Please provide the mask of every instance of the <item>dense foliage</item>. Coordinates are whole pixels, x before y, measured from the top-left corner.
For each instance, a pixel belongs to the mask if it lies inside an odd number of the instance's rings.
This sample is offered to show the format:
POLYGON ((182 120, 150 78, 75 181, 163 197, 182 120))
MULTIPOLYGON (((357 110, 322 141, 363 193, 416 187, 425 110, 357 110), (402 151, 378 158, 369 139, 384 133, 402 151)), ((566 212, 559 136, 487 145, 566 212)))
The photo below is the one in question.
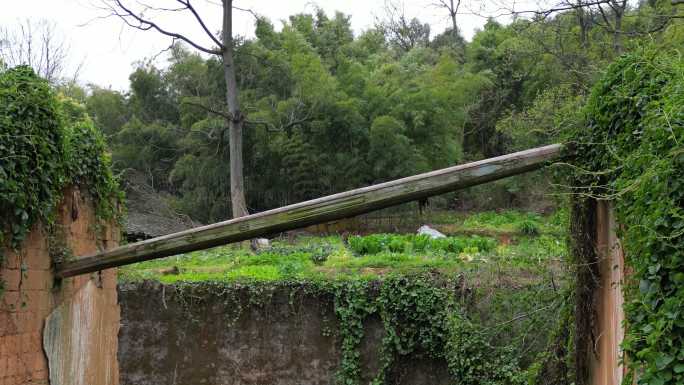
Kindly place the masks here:
POLYGON ((105 151, 105 141, 101 133, 97 130, 83 108, 66 98, 57 96, 45 80, 40 78, 28 67, 21 66, 0 73, 0 210, 3 214, 0 218, 0 242, 2 246, 17 247, 25 237, 33 224, 40 221, 49 226, 52 222, 56 204, 61 200, 64 188, 73 185, 88 193, 97 205, 96 214, 103 219, 114 219, 119 211, 120 194, 112 172, 110 155, 105 151))
POLYGON ((593 90, 587 106, 588 128, 573 132, 572 139, 577 142, 579 153, 584 155, 577 160, 576 186, 581 195, 613 200, 618 222, 623 226, 620 235, 626 254, 627 265, 634 271, 626 290, 627 333, 624 347, 631 372, 637 375, 639 384, 659 385, 684 383, 684 250, 684 62, 680 52, 665 52, 653 49, 646 49, 624 56, 611 65, 606 74, 593 90))
MULTIPOLYGON (((586 92, 613 58, 647 40, 673 46, 682 43, 681 22, 674 20, 651 36, 636 32, 647 30, 660 16, 674 12, 668 1, 654 1, 627 8, 623 23, 625 33, 620 50, 613 47, 613 34, 604 27, 598 10, 570 10, 539 19, 519 18, 507 26, 491 20, 468 43, 451 30, 431 38, 427 27, 416 19, 399 35, 380 25, 355 35, 351 28, 350 17, 339 13, 330 16, 321 11, 290 16, 279 29, 263 17, 256 22, 254 39, 237 39, 235 53, 240 102, 247 117, 244 147, 246 195, 250 211, 257 211, 462 162, 554 142, 562 129, 578 127, 586 92)), ((114 165, 120 170, 139 172, 156 190, 170 194, 180 211, 206 223, 230 217, 227 125, 225 119, 225 89, 220 59, 201 57, 180 44, 175 46, 164 69, 143 60, 130 76, 130 91, 126 94, 93 86, 83 99, 89 113, 106 134, 113 150, 114 165)), ((460 196, 463 206, 502 207, 528 202, 540 205, 543 190, 536 174, 502 181, 460 196)))
POLYGON ((374 234, 366 236, 353 236, 349 238, 349 246, 353 252, 360 255, 375 254, 382 252, 434 252, 460 253, 465 252, 469 253, 488 252, 494 249, 497 243, 494 239, 490 238, 475 236, 469 237, 449 237, 432 239, 430 236, 421 234, 417 235, 374 234))
POLYGON ((434 226, 444 230, 457 224, 460 232, 487 232, 493 234, 511 229, 504 243, 485 236, 471 237, 460 234, 446 238, 431 240, 421 235, 373 234, 361 237, 330 236, 326 237, 302 236, 292 239, 272 239, 272 247, 255 253, 227 246, 123 267, 118 271, 122 282, 158 281, 174 285, 173 290, 181 292, 188 318, 202 318, 197 305, 229 303, 230 314, 224 317, 233 325, 253 306, 269 306, 273 293, 279 298, 289 298, 293 318, 303 302, 310 311, 311 302, 302 300, 301 296, 310 296, 334 313, 337 323, 321 325, 321 334, 336 338, 341 356, 336 378, 338 384, 396 384, 407 362, 423 359, 441 367, 454 378, 454 384, 532 384, 538 378, 558 384, 569 384, 568 325, 571 301, 567 301, 567 280, 558 267, 565 255, 563 235, 555 229, 559 216, 545 217, 517 212, 485 212, 466 220, 450 212, 434 218, 434 226), (369 371, 367 353, 369 322, 382 322, 384 334, 377 348, 377 365, 369 371), (540 234, 531 235, 514 231, 520 223, 534 223, 540 234), (558 369, 548 370, 551 357, 558 369), (557 309, 564 309, 562 317, 558 317, 557 309), (452 247, 463 248, 459 254, 452 247))

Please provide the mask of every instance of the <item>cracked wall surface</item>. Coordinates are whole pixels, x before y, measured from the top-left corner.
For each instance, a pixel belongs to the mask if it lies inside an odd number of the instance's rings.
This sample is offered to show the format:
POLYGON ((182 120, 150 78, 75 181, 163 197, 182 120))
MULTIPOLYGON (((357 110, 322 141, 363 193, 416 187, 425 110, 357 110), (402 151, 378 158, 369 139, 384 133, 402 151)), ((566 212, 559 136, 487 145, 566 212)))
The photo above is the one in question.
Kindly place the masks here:
MULTIPOLYGON (((41 384, 101 384, 118 385, 117 338, 119 323, 119 311, 116 288, 116 270, 111 270, 55 281, 51 263, 49 237, 42 224, 36 224, 18 250, 3 250, 4 261, 0 269, 0 277, 5 283, 5 290, 0 300, 0 385, 41 384)), ((117 246, 119 242, 119 232, 112 226, 98 227, 92 205, 74 189, 67 189, 57 212, 56 225, 64 242, 74 255, 84 255, 102 249, 117 246)))

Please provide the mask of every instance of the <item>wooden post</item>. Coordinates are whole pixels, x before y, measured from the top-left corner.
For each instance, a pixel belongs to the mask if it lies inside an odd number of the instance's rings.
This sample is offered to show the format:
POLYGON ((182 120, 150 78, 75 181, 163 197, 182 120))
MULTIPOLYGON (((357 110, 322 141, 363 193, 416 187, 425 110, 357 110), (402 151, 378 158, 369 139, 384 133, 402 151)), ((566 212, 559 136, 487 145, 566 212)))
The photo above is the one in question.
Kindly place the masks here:
POLYGON ((93 272, 108 268, 164 257, 241 241, 338 219, 350 217, 399 204, 469 187, 538 169, 561 157, 562 145, 555 144, 430 172, 332 195, 271 210, 139 242, 79 258, 57 267, 57 276, 64 277, 93 272))
POLYGON ((617 230, 614 210, 610 202, 604 201, 597 202, 596 219, 597 232, 596 243, 598 258, 599 285, 595 297, 597 317, 593 332, 596 338, 593 354, 589 357, 590 377, 589 385, 618 385, 622 384, 626 369, 621 363, 622 352, 621 347, 624 337, 624 312, 623 305, 624 301, 622 289, 625 276, 625 268, 623 251, 616 234, 617 230))

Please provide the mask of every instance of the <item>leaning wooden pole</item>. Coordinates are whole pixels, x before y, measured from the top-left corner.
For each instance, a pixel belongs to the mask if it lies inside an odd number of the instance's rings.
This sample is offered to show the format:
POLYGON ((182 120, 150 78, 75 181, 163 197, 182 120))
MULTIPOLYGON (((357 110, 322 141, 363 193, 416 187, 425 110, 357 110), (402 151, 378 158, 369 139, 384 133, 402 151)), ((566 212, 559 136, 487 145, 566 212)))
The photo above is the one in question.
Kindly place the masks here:
POLYGON ((562 145, 554 144, 484 160, 451 167, 375 185, 348 191, 275 209, 155 238, 123 246, 72 260, 57 266, 57 277, 68 277, 134 263, 218 246, 303 227, 310 225, 353 216, 403 203, 449 192, 538 169, 561 157, 562 145))

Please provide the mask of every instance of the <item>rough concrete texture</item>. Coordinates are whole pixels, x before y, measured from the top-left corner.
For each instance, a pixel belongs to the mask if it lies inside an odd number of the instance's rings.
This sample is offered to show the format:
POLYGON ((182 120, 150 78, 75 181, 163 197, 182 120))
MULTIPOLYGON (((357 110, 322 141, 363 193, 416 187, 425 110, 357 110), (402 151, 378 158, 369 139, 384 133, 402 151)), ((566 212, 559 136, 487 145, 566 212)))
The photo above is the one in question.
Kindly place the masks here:
MULTIPOLYGON (((53 310, 68 302, 70 307, 82 301, 82 307, 88 307, 93 314, 102 313, 109 318, 98 325, 82 324, 87 319, 71 318, 61 325, 62 333, 73 330, 99 330, 98 333, 86 333, 83 338, 86 344, 100 351, 102 359, 87 370, 71 371, 68 384, 78 384, 81 378, 88 373, 95 373, 99 376, 111 372, 110 378, 117 381, 116 365, 117 339, 110 336, 116 336, 118 329, 118 314, 116 284, 116 272, 112 270, 90 275, 66 279, 55 283, 47 235, 42 225, 37 223, 17 251, 2 250, 5 258, 0 270, 0 275, 5 283, 5 291, 0 300, 0 385, 48 384, 49 373, 47 357, 42 345, 44 321, 53 310), (79 289, 94 284, 99 300, 94 301, 87 295, 94 291, 88 288, 85 293, 79 289), (107 333, 110 339, 95 338, 107 333)), ((111 227, 107 227, 96 233, 96 222, 91 205, 75 189, 68 189, 58 209, 56 223, 66 244, 76 256, 117 245, 119 241, 118 232, 111 227)), ((64 356, 65 361, 80 362, 80 357, 64 356)))
MULTIPOLYGON (((188 293, 178 293, 174 287, 150 282, 140 284, 127 284, 119 287, 119 296, 121 304, 122 324, 119 336, 119 350, 120 380, 122 385, 194 385, 201 384, 242 385, 327 385, 335 383, 335 375, 340 359, 339 341, 336 336, 337 322, 330 299, 298 294, 294 296, 286 289, 278 289, 261 305, 249 304, 246 293, 237 290, 231 293, 208 294, 201 300, 188 293), (237 310, 235 298, 240 298, 241 311, 237 310)), ((450 383, 445 363, 407 357, 397 362, 392 384, 435 385, 450 383)), ((377 372, 380 344, 384 332, 379 319, 369 319, 365 326, 365 336, 361 348, 363 383, 368 383, 377 372)))

